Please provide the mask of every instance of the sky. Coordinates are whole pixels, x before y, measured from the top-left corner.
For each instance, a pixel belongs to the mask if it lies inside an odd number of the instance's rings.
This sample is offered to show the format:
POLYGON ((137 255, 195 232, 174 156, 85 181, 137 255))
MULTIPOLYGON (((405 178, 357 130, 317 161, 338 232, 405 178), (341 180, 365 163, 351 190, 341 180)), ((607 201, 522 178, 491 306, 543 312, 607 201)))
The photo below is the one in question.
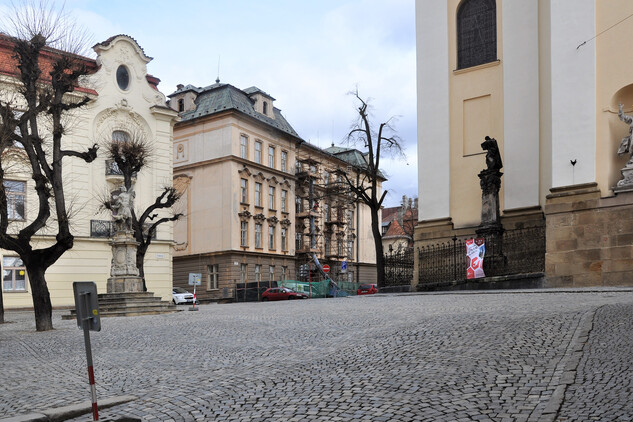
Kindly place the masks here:
MULTIPOLYGON (((377 125, 392 118, 405 152, 404 158, 388 157, 379 165, 389 179, 383 186, 389 191, 384 206, 398 206, 403 195, 417 197, 416 101, 414 0, 238 0, 224 1, 66 0, 64 7, 91 36, 91 45, 118 34, 125 34, 135 38, 147 55, 154 58, 148 65, 148 72, 162 80, 158 88, 166 95, 175 91, 177 84, 210 85, 217 79, 242 89, 255 85, 275 98, 275 105, 304 140, 323 148, 333 145, 348 146, 346 136, 357 117, 356 102, 349 92, 357 89, 362 98, 369 99, 373 124, 377 125)), ((0 13, 6 13, 12 1, 0 0, 0 13)))

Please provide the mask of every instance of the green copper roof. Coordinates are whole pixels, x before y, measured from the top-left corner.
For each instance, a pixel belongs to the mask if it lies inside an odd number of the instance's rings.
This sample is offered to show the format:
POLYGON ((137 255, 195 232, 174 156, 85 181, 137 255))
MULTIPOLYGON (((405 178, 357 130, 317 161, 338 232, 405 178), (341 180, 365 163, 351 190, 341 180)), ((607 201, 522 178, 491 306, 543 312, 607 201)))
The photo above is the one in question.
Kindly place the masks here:
POLYGON ((278 108, 273 107, 274 119, 256 111, 254 108, 254 101, 250 98, 249 94, 260 93, 272 99, 272 97, 264 92, 255 87, 247 88, 248 92, 239 89, 229 84, 218 83, 202 88, 189 85, 183 87, 168 96, 171 97, 179 93, 192 90, 198 94, 195 100, 196 109, 179 113, 183 122, 225 111, 233 110, 241 112, 259 121, 301 140, 300 136, 296 132, 283 116, 278 108))

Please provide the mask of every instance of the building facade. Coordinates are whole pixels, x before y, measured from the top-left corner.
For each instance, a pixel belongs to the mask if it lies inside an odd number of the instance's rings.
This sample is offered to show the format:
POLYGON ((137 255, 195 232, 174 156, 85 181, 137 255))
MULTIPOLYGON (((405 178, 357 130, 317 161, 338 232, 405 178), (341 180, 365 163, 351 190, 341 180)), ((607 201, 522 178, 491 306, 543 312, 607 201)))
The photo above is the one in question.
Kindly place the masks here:
MULTIPOLYGON (((131 130, 144 135, 150 142, 155 155, 151 164, 137 176, 135 207, 142 209, 153 202, 165 184, 170 184, 172 179, 172 159, 171 136, 177 113, 166 106, 166 97, 156 88, 160 80, 147 73, 147 65, 151 60, 133 38, 119 34, 93 46, 97 59, 81 58, 92 72, 77 91, 90 97, 90 102, 72 115, 73 124, 68 129, 62 142, 77 150, 86 150, 95 143, 102 144, 131 130)), ((101 211, 101 198, 105 192, 110 192, 122 183, 122 175, 100 154, 91 164, 75 159, 65 159, 63 169, 67 205, 73 209, 71 230, 75 238, 74 247, 63 255, 45 274, 53 307, 74 306, 72 281, 96 281, 98 293, 106 293, 106 283, 110 275, 112 252, 109 242, 112 218, 109 212, 101 211)), ((28 167, 19 164, 19 147, 8 150, 1 160, 15 160, 15 165, 5 167, 4 182, 8 192, 10 223, 9 230, 16 232, 37 215, 37 197, 28 167)), ((172 279, 171 274, 172 224, 164 224, 159 227, 157 235, 146 256, 145 275, 148 289, 164 300, 171 300, 172 279)), ((0 250, 2 261, 4 307, 9 308, 28 308, 33 306, 26 271, 19 258, 10 251, 0 250)), ((11 95, 16 86, 17 70, 13 57, 11 38, 1 37, 0 42, 0 83, 3 87, 3 95, 11 95)), ((36 240, 44 245, 50 235, 43 231, 36 240)), ((45 54, 63 54, 54 50, 46 50, 45 54)))
MULTIPOLYGON (((356 226, 342 222, 354 212, 354 205, 340 205, 334 190, 324 185, 324 180, 336 182, 336 172, 352 166, 341 158, 304 142, 275 106, 273 97, 256 87, 241 89, 217 81, 212 86, 200 87, 179 85, 176 91, 169 95, 171 106, 180 113, 181 120, 174 128, 174 184, 183 194, 180 205, 185 217, 175 224, 174 284, 186 287, 190 273, 202 275, 202 285, 196 292, 200 301, 236 298, 236 290, 254 284, 261 286, 305 277, 302 267, 313 252, 326 263, 337 261, 336 268, 340 268, 354 242, 367 241, 365 233, 357 238, 353 231, 356 226)), ((355 249, 364 268, 376 261, 363 245, 355 249)), ((349 274, 355 274, 355 267, 351 264, 349 274)), ((364 220, 355 220, 368 225, 364 220)))
POLYGON ((633 196, 625 189, 614 189, 629 158, 617 156, 618 144, 629 128, 618 119, 618 104, 624 104, 624 113, 633 111, 633 80, 630 73, 633 53, 621 47, 622 42, 633 35, 633 27, 618 23, 633 12, 633 4, 624 0, 605 2, 593 0, 450 0, 444 1, 422 0, 416 2, 418 98, 419 218, 414 239, 419 247, 455 236, 472 236, 480 221, 482 202, 478 174, 486 166, 480 145, 487 135, 497 140, 503 161, 503 175, 500 193, 501 220, 506 230, 529 227, 545 227, 545 286, 622 285, 632 282, 633 196))

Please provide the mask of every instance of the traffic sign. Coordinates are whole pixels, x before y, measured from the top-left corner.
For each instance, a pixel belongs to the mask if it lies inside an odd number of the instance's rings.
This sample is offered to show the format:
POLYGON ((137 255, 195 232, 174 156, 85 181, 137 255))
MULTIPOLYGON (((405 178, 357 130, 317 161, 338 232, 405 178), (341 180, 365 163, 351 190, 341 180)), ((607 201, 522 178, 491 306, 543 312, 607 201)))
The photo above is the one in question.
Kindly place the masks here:
POLYGON ((189 273, 189 277, 188 284, 191 285, 196 286, 201 285, 201 280, 202 274, 200 273, 189 273))
POLYGON ((329 273, 330 269, 330 266, 328 264, 324 264, 322 268, 325 273, 329 273))
POLYGON ((342 261, 341 266, 341 273, 346 273, 348 265, 347 261, 342 261))

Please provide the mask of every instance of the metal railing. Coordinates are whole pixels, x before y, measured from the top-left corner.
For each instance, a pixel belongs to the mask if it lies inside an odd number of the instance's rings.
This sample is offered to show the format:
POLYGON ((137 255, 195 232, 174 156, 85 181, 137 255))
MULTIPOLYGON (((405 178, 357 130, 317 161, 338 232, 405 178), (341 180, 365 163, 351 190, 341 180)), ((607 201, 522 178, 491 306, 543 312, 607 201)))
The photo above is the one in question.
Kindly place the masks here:
POLYGON ((400 251, 393 251, 384 255, 385 276, 384 283, 385 286, 399 286, 410 285, 413 279, 414 261, 414 248, 408 248, 400 251))
MULTIPOLYGON (((506 276, 515 274, 543 272, 545 268, 545 227, 533 227, 532 228, 518 229, 506 231, 500 236, 485 236, 484 272, 486 277, 506 276)), ((466 239, 453 237, 452 240, 422 247, 418 249, 418 268, 419 272, 418 285, 432 284, 465 280, 468 265, 468 259, 466 255, 466 239)))

